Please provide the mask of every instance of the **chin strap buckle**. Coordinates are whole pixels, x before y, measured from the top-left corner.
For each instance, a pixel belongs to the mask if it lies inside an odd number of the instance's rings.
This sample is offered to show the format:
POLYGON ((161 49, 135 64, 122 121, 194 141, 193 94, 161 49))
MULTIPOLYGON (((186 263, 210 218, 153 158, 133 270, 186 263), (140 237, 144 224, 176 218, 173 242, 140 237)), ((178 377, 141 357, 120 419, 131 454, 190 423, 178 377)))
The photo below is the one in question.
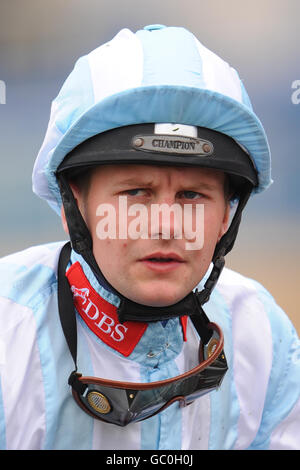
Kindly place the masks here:
POLYGON ((224 256, 220 256, 214 261, 214 265, 212 270, 206 282, 202 291, 200 292, 199 293, 197 288, 195 292, 199 303, 201 305, 202 305, 208 301, 213 290, 217 282, 224 267, 225 263, 225 261, 224 256))

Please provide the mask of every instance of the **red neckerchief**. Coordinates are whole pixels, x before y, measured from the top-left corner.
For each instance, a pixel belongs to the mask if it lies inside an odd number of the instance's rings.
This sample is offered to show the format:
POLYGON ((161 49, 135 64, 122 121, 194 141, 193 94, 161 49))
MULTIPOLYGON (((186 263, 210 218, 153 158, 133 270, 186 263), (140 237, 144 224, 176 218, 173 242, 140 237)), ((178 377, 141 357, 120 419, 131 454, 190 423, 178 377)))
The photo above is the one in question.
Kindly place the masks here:
MULTIPOLYGON (((148 323, 127 321, 121 324, 118 319, 117 308, 101 297, 91 285, 85 275, 80 263, 77 261, 70 267, 66 273, 73 294, 74 304, 78 312, 83 320, 92 331, 106 344, 126 357, 130 355, 148 327, 148 323)), ((183 333, 183 338, 186 342, 187 316, 180 317, 183 333)))

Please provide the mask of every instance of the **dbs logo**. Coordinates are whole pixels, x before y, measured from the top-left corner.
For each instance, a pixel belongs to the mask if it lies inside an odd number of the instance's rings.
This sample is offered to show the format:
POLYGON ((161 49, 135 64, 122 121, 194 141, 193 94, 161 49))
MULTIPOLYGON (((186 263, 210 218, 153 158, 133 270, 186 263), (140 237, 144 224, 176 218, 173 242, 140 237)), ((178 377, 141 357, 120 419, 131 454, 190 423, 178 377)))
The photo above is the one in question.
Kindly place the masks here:
POLYGON ((102 311, 100 311, 96 304, 89 298, 90 290, 87 288, 77 288, 72 284, 71 289, 73 296, 74 300, 77 296, 77 300, 75 300, 75 304, 81 303, 81 310, 86 316, 90 320, 94 322, 95 327, 99 328, 102 332, 108 335, 115 341, 119 342, 124 340, 124 335, 128 329, 126 326, 115 322, 115 320, 110 316, 102 311))
POLYGON ((124 322, 124 324, 119 323, 117 311, 117 307, 104 299, 91 285, 85 275, 79 262, 75 262, 66 273, 73 296, 74 305, 77 311, 90 330, 100 338, 105 343, 125 356, 129 356, 143 335, 147 327, 147 323, 137 322, 124 322))

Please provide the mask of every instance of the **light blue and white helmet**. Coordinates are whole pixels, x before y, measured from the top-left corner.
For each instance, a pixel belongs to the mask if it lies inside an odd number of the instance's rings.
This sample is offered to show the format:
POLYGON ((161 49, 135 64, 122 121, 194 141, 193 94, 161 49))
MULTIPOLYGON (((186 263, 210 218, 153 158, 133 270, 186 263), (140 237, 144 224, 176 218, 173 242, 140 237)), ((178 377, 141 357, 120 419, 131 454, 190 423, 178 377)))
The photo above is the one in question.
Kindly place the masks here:
POLYGON ((254 192, 261 192, 271 184, 270 153, 267 139, 262 124, 253 111, 248 95, 236 71, 220 58, 201 44, 193 34, 181 27, 167 27, 160 25, 153 25, 133 33, 127 29, 123 29, 110 41, 77 60, 73 70, 65 82, 59 94, 52 103, 50 120, 45 138, 34 166, 33 175, 33 189, 36 194, 47 201, 56 212, 60 213, 61 201, 60 191, 55 174, 58 167, 70 151, 91 137, 109 130, 129 125, 145 123, 181 123, 190 132, 190 126, 198 126, 214 130, 232 137, 249 155, 253 162, 258 174, 258 185, 254 188, 254 192))

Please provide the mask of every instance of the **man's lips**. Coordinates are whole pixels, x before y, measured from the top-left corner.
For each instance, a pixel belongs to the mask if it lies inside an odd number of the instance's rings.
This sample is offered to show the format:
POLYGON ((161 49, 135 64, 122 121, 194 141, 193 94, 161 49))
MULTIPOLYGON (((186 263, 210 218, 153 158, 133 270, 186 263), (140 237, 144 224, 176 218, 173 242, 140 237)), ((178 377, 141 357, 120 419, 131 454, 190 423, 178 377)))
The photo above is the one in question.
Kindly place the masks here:
POLYGON ((179 256, 178 254, 174 253, 169 253, 155 252, 145 257, 140 260, 143 264, 143 265, 152 270, 158 272, 168 272, 173 270, 179 267, 183 263, 185 263, 184 259, 179 256))

